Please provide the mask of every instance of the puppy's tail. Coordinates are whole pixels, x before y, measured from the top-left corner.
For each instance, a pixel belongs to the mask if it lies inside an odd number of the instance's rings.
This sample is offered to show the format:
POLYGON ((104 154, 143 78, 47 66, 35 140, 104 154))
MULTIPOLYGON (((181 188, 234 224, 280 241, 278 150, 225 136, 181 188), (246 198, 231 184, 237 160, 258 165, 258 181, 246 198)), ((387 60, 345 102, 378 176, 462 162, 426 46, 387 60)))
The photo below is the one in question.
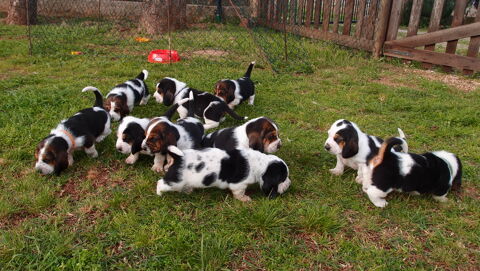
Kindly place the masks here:
POLYGON ((392 147, 396 146, 397 145, 402 145, 405 141, 397 137, 392 137, 388 139, 381 145, 381 146, 377 155, 372 159, 370 163, 375 167, 382 163, 385 157, 389 156, 391 153, 392 147))
POLYGON ((458 164, 458 168, 457 173, 453 180, 451 190, 454 191, 459 191, 461 190, 462 178, 463 167, 461 162, 459 158, 457 156, 456 159, 458 164))
POLYGON ((400 128, 396 128, 398 129, 399 136, 398 138, 402 140, 403 143, 399 145, 397 145, 394 149, 399 152, 409 153, 408 152, 408 143, 407 143, 405 134, 400 128))
POLYGON ((251 62, 245 74, 244 73, 244 77, 250 78, 251 74, 253 68, 256 63, 254 60, 253 62, 251 62))
POLYGON ((194 98, 193 91, 190 91, 189 94, 188 102, 189 101, 187 117, 194 117, 194 98))
POLYGON ((177 146, 173 145, 169 145, 167 149, 168 150, 168 154, 172 156, 173 158, 177 158, 185 156, 184 155, 184 154, 177 146))
POLYGON ((247 116, 243 117, 234 112, 226 103, 223 103, 225 112, 226 112, 235 119, 238 120, 245 120, 249 118, 247 116))
POLYGON ((181 105, 190 100, 188 99, 190 98, 184 98, 173 105, 162 115, 166 117, 170 120, 172 120, 171 119, 178 108, 181 105))
POLYGON ((141 80, 143 81, 147 79, 148 78, 148 74, 149 74, 147 70, 143 69, 145 70, 141 70, 143 71, 138 75, 137 76, 136 78, 141 80))
POLYGON ((95 102, 94 107, 99 107, 103 108, 103 97, 98 88, 92 86, 88 86, 83 89, 82 88, 82 92, 93 91, 95 95, 96 99, 95 102))

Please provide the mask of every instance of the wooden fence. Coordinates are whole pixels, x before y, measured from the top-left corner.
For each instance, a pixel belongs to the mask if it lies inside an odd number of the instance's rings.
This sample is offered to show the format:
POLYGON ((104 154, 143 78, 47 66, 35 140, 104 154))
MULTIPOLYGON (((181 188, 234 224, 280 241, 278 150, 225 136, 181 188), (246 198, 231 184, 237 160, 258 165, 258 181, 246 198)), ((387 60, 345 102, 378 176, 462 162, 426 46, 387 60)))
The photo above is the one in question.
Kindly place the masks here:
POLYGON ((425 67, 430 68, 432 64, 444 66, 448 72, 453 68, 463 70, 465 74, 471 74, 475 71, 480 71, 480 61, 478 54, 480 43, 480 12, 477 13, 476 21, 468 25, 463 25, 465 11, 468 0, 457 0, 450 28, 440 30, 440 20, 445 0, 435 0, 434 7, 432 11, 428 33, 418 35, 421 10, 424 0, 413 0, 409 24, 405 38, 399 38, 399 29, 402 13, 407 0, 263 0, 258 2, 258 24, 274 29, 312 38, 332 41, 338 44, 353 48, 371 51, 375 57, 383 55, 405 59, 424 62, 425 67), (468 49, 465 56, 456 54, 458 39, 470 38, 468 49), (435 43, 448 42, 444 53, 435 49, 435 43))

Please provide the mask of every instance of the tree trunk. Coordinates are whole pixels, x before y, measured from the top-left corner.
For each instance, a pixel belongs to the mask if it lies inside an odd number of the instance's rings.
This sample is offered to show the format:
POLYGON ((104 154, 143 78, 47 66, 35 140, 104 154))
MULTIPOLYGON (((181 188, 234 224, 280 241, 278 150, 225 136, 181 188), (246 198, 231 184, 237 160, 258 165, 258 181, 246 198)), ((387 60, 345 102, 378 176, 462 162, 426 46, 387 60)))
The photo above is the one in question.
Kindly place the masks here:
POLYGON ((170 27, 170 31, 172 31, 186 27, 186 0, 147 0, 144 6, 144 11, 143 15, 141 19, 141 26, 150 34, 158 34, 168 32, 170 27))
POLYGON ((10 2, 7 19, 6 20, 7 24, 27 25, 27 18, 29 19, 29 24, 36 24, 37 20, 37 0, 10 0, 10 2), (27 11, 28 9, 29 15, 27 16, 27 11), (29 3, 27 8, 27 2, 29 3))

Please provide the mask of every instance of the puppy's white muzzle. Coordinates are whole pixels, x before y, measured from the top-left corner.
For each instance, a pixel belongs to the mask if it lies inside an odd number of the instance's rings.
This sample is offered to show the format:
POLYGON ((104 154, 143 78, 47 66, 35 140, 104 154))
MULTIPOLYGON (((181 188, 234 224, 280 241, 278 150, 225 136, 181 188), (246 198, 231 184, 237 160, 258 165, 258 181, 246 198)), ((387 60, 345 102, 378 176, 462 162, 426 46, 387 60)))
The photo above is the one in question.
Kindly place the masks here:
POLYGON ((268 153, 273 153, 277 151, 278 151, 281 146, 281 139, 277 139, 277 140, 269 144, 266 150, 264 150, 268 153))
POLYGON ((157 92, 159 91, 156 91, 153 96, 154 96, 155 99, 157 103, 163 103, 163 97, 157 92))
POLYGON ((326 151, 334 155, 337 155, 341 153, 342 151, 340 147, 333 139, 334 138, 329 137, 326 141, 324 147, 326 151))
POLYGON ((40 161, 35 164, 35 169, 40 172, 40 173, 44 175, 51 174, 54 170, 54 168, 52 166, 41 161, 40 161))
POLYGON ((116 148, 120 153, 125 154, 130 154, 131 152, 131 145, 130 145, 122 140, 120 139, 118 139, 116 143, 116 148))

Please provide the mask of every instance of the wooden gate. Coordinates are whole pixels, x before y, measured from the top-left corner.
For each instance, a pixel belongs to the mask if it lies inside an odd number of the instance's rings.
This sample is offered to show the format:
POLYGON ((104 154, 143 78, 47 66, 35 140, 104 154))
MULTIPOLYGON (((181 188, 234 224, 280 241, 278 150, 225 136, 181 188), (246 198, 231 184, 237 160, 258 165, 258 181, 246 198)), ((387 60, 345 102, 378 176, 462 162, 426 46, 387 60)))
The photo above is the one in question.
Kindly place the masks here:
POLYGON ((348 47, 370 51, 377 57, 382 55, 410 60, 421 61, 426 68, 430 68, 434 65, 442 65, 447 72, 453 68, 461 70, 466 74, 471 74, 475 71, 480 71, 480 61, 478 54, 480 43, 480 12, 477 12, 476 21, 464 26, 464 16, 468 0, 456 0, 451 27, 446 29, 440 29, 440 22, 445 0, 435 0, 428 29, 428 33, 418 34, 419 25, 423 0, 413 0, 409 23, 405 38, 399 38, 399 29, 402 13, 406 0, 260 0, 258 4, 258 23, 267 27, 307 37, 331 41, 348 47), (458 39, 470 38, 467 50, 457 50, 458 39), (445 50, 441 50, 436 44, 447 42, 445 50))
POLYGON ((405 38, 397 38, 400 21, 401 12, 405 0, 395 0, 391 8, 388 30, 384 47, 384 55, 399 58, 410 60, 420 61, 424 63, 424 67, 430 68, 432 64, 443 66, 445 71, 449 71, 453 68, 461 70, 466 74, 471 74, 475 71, 480 71, 480 58, 478 58, 478 54, 480 43, 480 12, 478 12, 474 23, 463 25, 465 12, 468 0, 456 0, 451 27, 449 28, 440 30, 440 21, 445 0, 435 0, 428 29, 428 33, 418 34, 419 23, 423 0, 413 0, 409 24, 405 38), (468 49, 462 50, 458 50, 458 39, 470 38, 468 49), (436 48, 436 44, 447 42, 446 49, 436 48), (466 55, 459 55, 462 53, 466 55))
POLYGON ((374 52, 374 54, 379 55, 383 45, 384 35, 377 35, 377 33, 385 33, 389 11, 389 7, 384 6, 389 0, 260 0, 259 5, 258 20, 259 24, 268 27, 281 31, 284 31, 307 37, 332 41, 338 44, 350 47, 374 52))

